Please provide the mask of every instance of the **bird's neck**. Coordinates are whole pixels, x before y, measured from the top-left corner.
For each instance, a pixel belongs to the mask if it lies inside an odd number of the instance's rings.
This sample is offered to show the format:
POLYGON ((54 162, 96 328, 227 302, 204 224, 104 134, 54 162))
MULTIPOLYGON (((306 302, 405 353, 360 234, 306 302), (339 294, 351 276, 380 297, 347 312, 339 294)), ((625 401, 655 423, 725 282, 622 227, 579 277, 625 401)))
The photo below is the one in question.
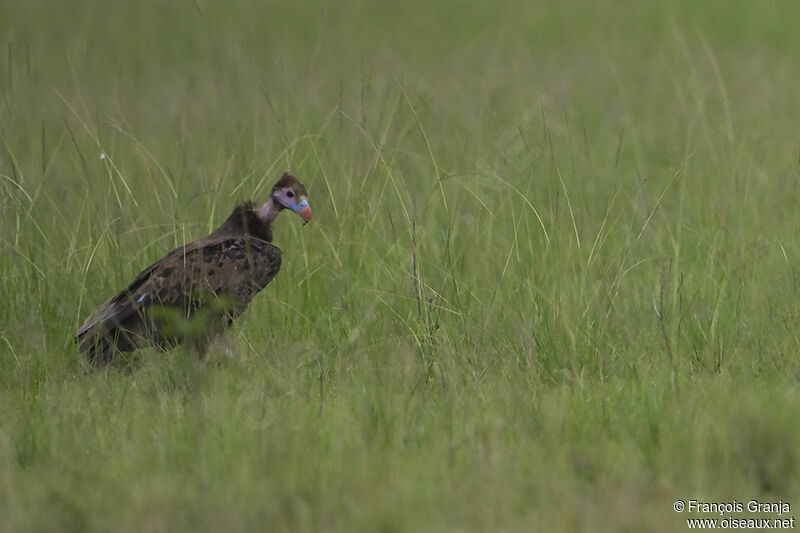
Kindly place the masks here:
POLYGON ((224 223, 208 236, 208 238, 218 238, 233 235, 250 235, 269 242, 272 241, 271 223, 276 217, 281 208, 271 199, 260 208, 248 201, 236 207, 224 223))
POLYGON ((271 197, 258 211, 258 216, 263 220, 265 224, 270 225, 274 221, 281 209, 278 203, 271 197))

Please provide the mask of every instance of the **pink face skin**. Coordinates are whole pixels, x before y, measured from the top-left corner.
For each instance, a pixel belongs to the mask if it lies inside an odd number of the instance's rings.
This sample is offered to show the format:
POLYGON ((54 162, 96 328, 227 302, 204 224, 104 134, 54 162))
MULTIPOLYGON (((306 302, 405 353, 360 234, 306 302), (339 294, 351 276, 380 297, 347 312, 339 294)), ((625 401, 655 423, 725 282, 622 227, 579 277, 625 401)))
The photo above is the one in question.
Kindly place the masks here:
POLYGON ((311 218, 312 214, 307 197, 299 195, 291 187, 285 187, 273 193, 272 197, 283 207, 295 211, 304 221, 306 224, 311 218))

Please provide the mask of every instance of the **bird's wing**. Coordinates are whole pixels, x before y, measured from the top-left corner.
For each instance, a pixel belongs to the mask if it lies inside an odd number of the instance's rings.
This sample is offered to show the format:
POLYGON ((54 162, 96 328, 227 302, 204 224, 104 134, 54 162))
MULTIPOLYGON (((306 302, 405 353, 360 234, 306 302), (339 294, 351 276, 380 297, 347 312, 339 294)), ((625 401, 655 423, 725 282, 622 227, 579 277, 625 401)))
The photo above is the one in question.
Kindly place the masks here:
POLYGON ((239 312, 243 311, 255 295, 269 283, 279 271, 281 262, 281 250, 268 242, 251 237, 241 237, 205 247, 186 256, 185 279, 191 283, 186 284, 183 297, 188 297, 185 290, 190 288, 194 294, 212 294, 218 297, 233 300, 234 308, 240 308, 239 312))
POLYGON ((90 330, 102 335, 124 323, 130 329, 130 319, 143 316, 143 311, 155 305, 172 306, 190 314, 204 305, 210 295, 231 299, 224 305, 236 309, 235 316, 242 312, 255 294, 265 287, 277 273, 280 267, 281 255, 280 249, 270 243, 251 237, 234 236, 226 238, 203 239, 178 248, 140 273, 131 284, 108 300, 90 316, 75 335, 80 341, 90 330))

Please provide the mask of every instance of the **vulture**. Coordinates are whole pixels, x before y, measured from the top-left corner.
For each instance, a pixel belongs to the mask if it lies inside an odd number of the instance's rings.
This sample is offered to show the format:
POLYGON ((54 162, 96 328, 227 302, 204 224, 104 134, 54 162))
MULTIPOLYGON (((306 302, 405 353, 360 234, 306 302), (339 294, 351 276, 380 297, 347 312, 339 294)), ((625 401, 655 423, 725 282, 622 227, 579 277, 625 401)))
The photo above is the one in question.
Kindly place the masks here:
POLYGON ((109 362, 115 354, 149 346, 167 350, 183 343, 202 354, 211 338, 225 329, 244 312, 251 301, 278 273, 281 262, 281 250, 273 244, 271 224, 283 209, 292 209, 307 223, 311 217, 307 190, 298 178, 287 172, 273 186, 269 199, 260 207, 250 201, 238 205, 220 227, 207 236, 177 248, 145 269, 125 288, 109 299, 90 315, 76 333, 76 342, 92 363, 104 364, 109 362))

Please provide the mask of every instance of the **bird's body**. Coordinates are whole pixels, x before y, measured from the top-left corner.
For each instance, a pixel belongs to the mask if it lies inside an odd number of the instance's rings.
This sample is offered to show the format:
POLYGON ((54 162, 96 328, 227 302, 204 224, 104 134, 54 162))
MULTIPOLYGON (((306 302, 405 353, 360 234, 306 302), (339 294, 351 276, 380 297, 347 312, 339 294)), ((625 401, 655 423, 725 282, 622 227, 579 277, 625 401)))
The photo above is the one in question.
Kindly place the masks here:
POLYGON ((142 271, 131 284, 101 305, 85 322, 75 335, 80 348, 92 361, 106 363, 117 353, 151 345, 167 350, 185 341, 202 351, 209 339, 230 325, 233 320, 243 313, 255 295, 275 277, 281 265, 281 250, 271 243, 272 237, 271 223, 283 208, 292 208, 307 221, 311 217, 305 186, 293 176, 285 173, 275 186, 269 201, 259 209, 253 202, 239 205, 222 225, 209 235, 174 250, 142 271))

